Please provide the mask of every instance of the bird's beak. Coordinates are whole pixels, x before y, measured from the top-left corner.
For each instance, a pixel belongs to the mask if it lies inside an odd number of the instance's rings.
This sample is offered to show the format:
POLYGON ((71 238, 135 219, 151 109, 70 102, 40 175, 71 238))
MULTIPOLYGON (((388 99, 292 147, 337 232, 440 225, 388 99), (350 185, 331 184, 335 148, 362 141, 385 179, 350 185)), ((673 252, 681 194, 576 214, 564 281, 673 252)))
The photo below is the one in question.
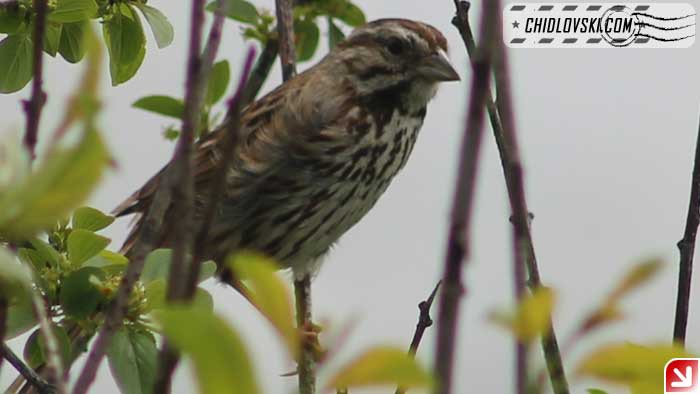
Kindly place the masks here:
POLYGON ((418 74, 427 79, 435 81, 458 81, 460 78, 443 51, 439 51, 439 52, 424 58, 420 60, 417 68, 418 74))

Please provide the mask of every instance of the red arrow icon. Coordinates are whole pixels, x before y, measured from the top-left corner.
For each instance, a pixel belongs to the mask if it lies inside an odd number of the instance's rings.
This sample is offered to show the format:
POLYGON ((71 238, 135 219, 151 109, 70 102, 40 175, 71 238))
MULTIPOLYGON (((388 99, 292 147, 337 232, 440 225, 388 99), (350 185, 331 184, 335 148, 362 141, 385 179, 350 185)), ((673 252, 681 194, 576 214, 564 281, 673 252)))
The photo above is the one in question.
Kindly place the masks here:
POLYGON ((665 371, 665 394, 672 393, 700 393, 700 388, 698 385, 698 371, 700 364, 700 359, 673 359, 666 364, 665 371))

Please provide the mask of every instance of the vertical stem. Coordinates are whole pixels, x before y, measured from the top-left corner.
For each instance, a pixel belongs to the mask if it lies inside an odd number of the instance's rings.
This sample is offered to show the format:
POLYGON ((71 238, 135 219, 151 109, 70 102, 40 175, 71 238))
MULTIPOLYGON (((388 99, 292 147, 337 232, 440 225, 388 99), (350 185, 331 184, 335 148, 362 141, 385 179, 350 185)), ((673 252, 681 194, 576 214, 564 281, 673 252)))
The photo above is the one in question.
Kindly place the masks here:
MULTIPOLYGON (((4 296, 0 295, 0 343, 1 341, 4 347, 4 340, 6 333, 6 329, 8 306, 8 300, 4 296)), ((1 370, 2 364, 5 357, 4 356, 5 352, 0 352, 0 372, 1 370)))
MULTIPOLYGON (((471 229, 478 163, 484 125, 485 101, 489 90, 493 43, 495 31, 492 19, 498 17, 498 9, 487 6, 482 15, 481 25, 482 41, 473 63, 473 70, 467 116, 459 158, 459 162, 452 207, 441 292, 439 302, 437 332, 437 344, 434 358, 437 378, 436 394, 452 394, 452 378, 454 366, 456 336, 460 299, 463 292, 463 286, 461 277, 464 261, 470 258, 471 229)), ((467 10, 458 8, 458 14, 467 10)))
POLYGON ((54 335, 52 328, 52 323, 47 313, 47 307, 43 299, 34 291, 32 295, 33 308, 39 323, 39 331, 44 338, 46 343, 46 363, 48 371, 48 383, 55 384, 58 394, 66 393, 66 384, 64 374, 63 364, 58 347, 58 343, 54 335))
MULTIPOLYGON (((297 314, 297 324, 300 329, 309 329, 312 324, 311 280, 310 275, 306 275, 303 279, 294 282, 297 314)), ((315 362, 314 353, 311 344, 304 342, 298 363, 299 385, 299 390, 300 394, 313 394, 316 392, 315 371, 315 362)))
POLYGON ((673 337, 675 342, 681 345, 685 345, 686 333, 688 318, 693 260, 697 231, 700 218, 700 122, 697 136, 693 171, 692 175, 690 199, 688 209, 684 234, 683 239, 679 241, 677 245, 679 249, 680 255, 678 289, 676 307, 674 329, 673 337))
POLYGON ((33 58, 32 56, 33 76, 31 95, 30 100, 23 103, 27 117, 24 144, 33 159, 34 158, 38 135, 40 117, 43 106, 46 100, 46 93, 42 90, 43 78, 43 53, 44 39, 46 24, 47 0, 34 0, 33 4, 35 12, 33 36, 33 58))
POLYGON ((296 74, 295 57, 294 32, 293 25, 293 7, 292 0, 276 0, 276 5, 277 27, 279 39, 279 52, 282 68, 283 80, 286 81, 291 78, 296 74))

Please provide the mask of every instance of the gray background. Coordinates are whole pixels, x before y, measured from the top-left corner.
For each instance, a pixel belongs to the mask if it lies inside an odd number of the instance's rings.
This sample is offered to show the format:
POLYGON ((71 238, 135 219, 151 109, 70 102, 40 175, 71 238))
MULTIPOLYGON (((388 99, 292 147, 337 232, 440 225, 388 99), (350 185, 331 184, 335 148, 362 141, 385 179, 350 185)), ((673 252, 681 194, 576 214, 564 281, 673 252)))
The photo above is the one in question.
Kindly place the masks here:
MULTIPOLYGON (((511 50, 517 124, 523 153, 527 194, 535 219, 532 227, 544 282, 558 290, 555 321, 559 336, 566 339, 584 313, 596 304, 630 264, 650 256, 662 256, 668 263, 661 277, 624 304, 628 318, 583 343, 565 358, 577 393, 598 383, 574 378, 573 367, 587 349, 614 340, 661 342, 671 337, 674 306, 677 253, 675 246, 684 228, 700 96, 700 52, 696 43, 691 49, 621 50, 511 50)), ((338 360, 347 360, 372 344, 389 343, 407 347, 418 316, 417 303, 429 293, 441 274, 450 198, 470 79, 467 58, 456 30, 449 24, 454 11, 452 1, 413 2, 357 0, 370 18, 397 17, 420 19, 436 26, 449 38, 452 58, 464 81, 444 85, 429 109, 427 119, 411 159, 373 211, 340 241, 314 282, 314 313, 332 335, 350 321, 355 327, 338 360)), ((509 211, 497 152, 490 133, 486 139, 478 186, 472 260, 463 274, 467 290, 462 303, 455 379, 458 393, 506 393, 512 388, 512 345, 510 337, 487 321, 489 311, 512 304, 509 211)), ((173 121, 129 107, 134 100, 149 93, 182 96, 189 2, 152 1, 154 5, 165 12, 177 30, 174 44, 158 51, 149 32, 146 60, 134 79, 114 89, 103 79, 104 112, 101 117, 103 131, 118 163, 89 202, 107 212, 158 170, 170 156, 174 144, 164 141, 160 132, 173 121)), ((278 376, 294 368, 269 325, 228 288, 210 282, 218 310, 248 339, 265 393, 292 393, 296 379, 278 376)), ((60 115, 66 98, 79 77, 80 68, 47 57, 45 76, 49 99, 42 121, 42 139, 46 138, 60 115)), ((18 93, 0 96, 1 132, 5 136, 23 129, 25 123, 18 101, 29 96, 29 88, 18 93)), ((236 25, 228 21, 219 57, 230 59, 236 77, 244 48, 236 25)), ((700 353, 700 305, 695 301, 689 325, 689 347, 700 353)), ((173 391, 191 393, 195 384, 188 370, 179 369, 173 391)), ((105 362, 93 392, 116 393, 105 362)), ((124 237, 129 220, 120 220, 107 231, 116 249, 124 237)), ((429 330, 419 354, 424 363, 432 362, 433 331, 429 330)), ((268 90, 280 83, 280 71, 277 65, 264 89, 268 90)), ((2 387, 11 379, 8 366, 3 367, 2 387)), ((531 355, 535 366, 543 365, 539 350, 531 355)), ((693 294, 697 301, 700 282, 694 281, 693 294)), ((272 0, 255 2, 271 9, 272 0)), ((10 342, 21 351, 22 339, 10 342)))

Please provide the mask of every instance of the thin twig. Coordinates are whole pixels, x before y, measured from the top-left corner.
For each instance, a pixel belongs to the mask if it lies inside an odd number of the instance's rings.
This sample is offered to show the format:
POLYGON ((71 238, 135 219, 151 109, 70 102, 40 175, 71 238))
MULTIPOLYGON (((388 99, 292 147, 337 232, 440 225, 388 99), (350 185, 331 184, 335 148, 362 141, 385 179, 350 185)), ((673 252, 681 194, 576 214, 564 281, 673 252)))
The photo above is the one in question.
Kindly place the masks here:
POLYGON ((60 394, 67 392, 66 385, 66 380, 67 376, 64 375, 63 363, 59 352, 58 343, 52 328, 52 323, 47 313, 47 308, 46 304, 41 296, 33 291, 32 298, 33 308, 38 320, 40 334, 44 337, 46 345, 46 360, 48 381, 56 386, 56 390, 60 394))
POLYGON ((276 0, 276 6, 277 26, 279 41, 279 52, 282 68, 283 80, 286 81, 296 75, 294 35, 293 22, 293 5, 291 0, 276 0))
MULTIPOLYGON (((303 342, 302 349, 298 363, 298 372, 299 394, 316 394, 315 369, 315 361, 313 348, 311 343, 303 342)), ((311 282, 311 277, 307 275, 301 280, 294 282, 297 316, 297 324, 300 329, 309 329, 312 321, 311 282)))
POLYGON ((24 379, 35 387, 40 394, 52 394, 56 392, 56 388, 45 380, 31 368, 24 363, 5 343, 2 343, 2 351, 0 352, 7 360, 20 374, 24 379))
POLYGON ((209 193, 209 198, 202 217, 202 221, 195 239, 193 263, 187 280, 186 297, 190 298, 194 296, 200 269, 200 262, 205 251, 206 242, 213 220, 224 195, 226 174, 233 160, 235 148, 237 144, 240 124, 240 114, 242 106, 242 100, 245 90, 246 82, 250 74, 255 56, 255 47, 250 47, 247 54, 236 92, 229 102, 229 108, 228 112, 232 116, 227 120, 224 132, 226 133, 223 140, 222 149, 223 154, 218 168, 213 176, 209 193))
POLYGON ((241 104, 241 108, 243 108, 250 103, 254 101, 268 76, 278 54, 278 49, 279 47, 277 39, 269 39, 266 43, 253 69, 247 82, 241 104))
MULTIPOLYGON (((556 335, 552 322, 550 321, 547 335, 543 336, 541 345, 543 350, 551 383, 555 394, 568 394, 569 390, 556 335)), ((507 187, 509 192, 516 187, 511 178, 512 171, 510 169, 511 155, 509 151, 510 147, 506 140, 500 118, 495 103, 491 100, 487 100, 487 107, 492 127, 499 152, 507 187)), ((528 279, 527 284, 532 290, 542 286, 538 269, 534 247, 528 225, 525 236, 527 253, 528 258, 527 263, 528 279)), ((454 19, 453 22, 459 29, 469 54, 473 58, 474 41, 466 13, 469 4, 464 1, 455 1, 458 7, 465 9, 463 17, 454 19)), ((503 42, 501 37, 498 42, 503 42)), ((500 82, 496 80, 496 86, 500 82)))
POLYGON ((484 105, 489 90, 493 43, 495 35, 492 19, 497 17, 497 11, 482 13, 481 32, 482 41, 476 56, 473 61, 473 70, 470 95, 464 132, 459 158, 458 172, 454 192, 442 282, 442 289, 439 302, 437 344, 434 355, 438 385, 435 393, 446 394, 452 393, 452 378, 454 366, 456 336, 460 298, 464 291, 461 276, 464 263, 470 256, 471 227, 479 156, 483 133, 484 117, 484 105))
MULTIPOLYGON (((433 321, 430 315, 430 311, 435 298, 441 283, 439 280, 438 282, 427 299, 420 302, 418 306, 420 311, 418 323, 417 323, 411 343, 409 347, 409 353, 411 356, 415 356, 426 329, 432 326, 433 321)), ((406 389, 399 386, 394 394, 405 394, 406 389)))
POLYGON ((690 298, 690 292, 695 244, 697 231, 700 220, 700 124, 699 124, 692 177, 690 198, 687 215, 685 229, 683 238, 677 243, 680 253, 678 288, 674 329, 673 337, 675 342, 681 345, 685 345, 686 333, 688 318, 690 298))
MULTIPOLYGON (((0 295, 0 341, 4 341, 5 336, 6 335, 7 321, 7 317, 9 304, 7 299, 4 295, 0 295)), ((0 371, 3 363, 4 357, 3 358, 4 353, 0 351, 0 371)))
MULTIPOLYGON (((224 2, 219 0, 217 9, 204 54, 202 54, 202 38, 205 19, 204 8, 205 0, 192 0, 188 58, 185 87, 185 105, 181 132, 173 162, 176 182, 172 184, 173 206, 173 216, 178 218, 173 230, 173 255, 168 279, 167 300, 172 301, 185 298, 187 276, 190 267, 197 263, 189 257, 192 250, 194 237, 192 229, 194 222, 194 183, 192 163, 194 141, 197 133, 202 105, 207 86, 206 82, 219 46, 224 15, 224 2)), ((170 392, 171 378, 180 357, 166 340, 159 351, 158 368, 155 380, 155 392, 162 393, 170 392)))
POLYGON ((46 93, 42 90, 43 78, 43 54, 44 38, 46 26, 47 0, 34 0, 33 4, 36 14, 34 19, 33 44, 33 54, 32 58, 33 78, 30 101, 23 101, 25 111, 27 116, 26 131, 24 138, 24 144, 30 154, 31 158, 35 158, 35 150, 37 142, 40 118, 42 109, 46 100, 46 93))

